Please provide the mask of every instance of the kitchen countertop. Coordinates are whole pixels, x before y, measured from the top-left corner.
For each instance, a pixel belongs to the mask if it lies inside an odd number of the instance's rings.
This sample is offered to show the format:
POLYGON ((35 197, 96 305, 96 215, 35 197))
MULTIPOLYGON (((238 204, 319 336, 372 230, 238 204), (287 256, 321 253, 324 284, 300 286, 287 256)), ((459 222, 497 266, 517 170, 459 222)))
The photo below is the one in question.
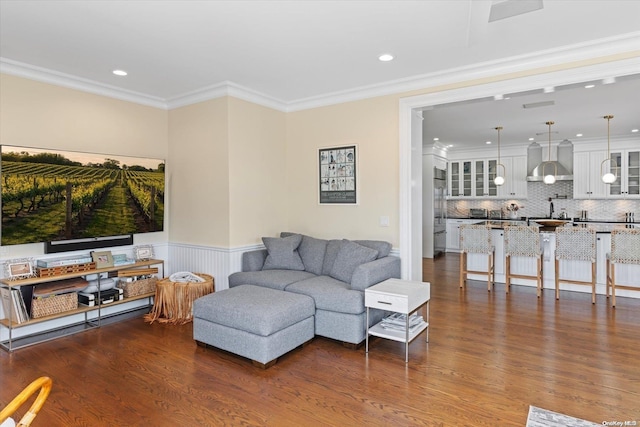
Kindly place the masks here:
MULTIPOLYGON (((632 223, 612 221, 581 221, 577 222, 569 222, 564 226, 587 227, 592 228, 596 230, 596 233, 611 233, 612 230, 630 228, 640 229, 640 223, 632 223)), ((526 225, 527 222, 523 220, 492 220, 481 223, 484 225, 488 225, 495 229, 504 229, 505 226, 514 225, 526 225)), ((555 232, 555 227, 549 227, 539 226, 540 232, 555 232)), ((530 220, 535 226, 534 220, 530 220)))

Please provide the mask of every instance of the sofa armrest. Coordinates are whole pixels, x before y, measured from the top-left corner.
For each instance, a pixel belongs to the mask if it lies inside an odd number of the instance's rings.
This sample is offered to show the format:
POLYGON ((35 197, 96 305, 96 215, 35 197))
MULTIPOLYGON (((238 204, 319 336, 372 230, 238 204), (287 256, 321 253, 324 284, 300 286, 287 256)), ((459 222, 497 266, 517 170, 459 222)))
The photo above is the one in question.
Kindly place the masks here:
POLYGON ((363 290, 373 285, 390 278, 400 278, 401 268, 401 262, 400 258, 393 256, 387 256, 361 265, 356 268, 351 279, 351 289, 364 291, 363 290))
POLYGON ((266 249, 262 249, 258 250, 255 250, 242 253, 242 268, 241 266, 243 272, 254 271, 260 271, 263 266, 268 253, 266 249))

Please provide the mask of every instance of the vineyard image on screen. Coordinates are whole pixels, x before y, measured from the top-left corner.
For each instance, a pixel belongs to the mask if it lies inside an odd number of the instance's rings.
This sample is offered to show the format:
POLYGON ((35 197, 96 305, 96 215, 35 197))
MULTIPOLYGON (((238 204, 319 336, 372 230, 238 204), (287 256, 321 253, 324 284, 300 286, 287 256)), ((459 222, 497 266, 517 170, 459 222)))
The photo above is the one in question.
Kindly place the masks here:
POLYGON ((0 168, 2 211, 1 245, 10 245, 153 232, 163 230, 164 207, 165 165, 164 160, 124 156, 116 156, 3 145, 0 149, 2 159, 0 168))

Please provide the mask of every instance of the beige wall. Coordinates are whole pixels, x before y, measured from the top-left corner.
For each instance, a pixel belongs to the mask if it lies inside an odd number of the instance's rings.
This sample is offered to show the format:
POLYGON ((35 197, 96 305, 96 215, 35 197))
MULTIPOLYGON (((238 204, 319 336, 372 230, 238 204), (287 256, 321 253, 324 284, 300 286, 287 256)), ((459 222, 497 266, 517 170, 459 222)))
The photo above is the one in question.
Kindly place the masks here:
POLYGON ((0 144, 101 153, 117 155, 125 155, 166 159, 168 146, 167 133, 167 111, 21 78, 0 73, 0 144))
POLYGON ((173 242, 225 247, 229 247, 229 178, 228 113, 227 98, 218 98, 169 111, 169 143, 168 182, 170 190, 169 211, 171 222, 169 240, 173 242))
POLYGON ((395 247, 398 242, 398 185, 399 179, 398 162, 398 96, 388 96, 289 113, 287 117, 287 171, 288 193, 288 224, 290 230, 325 238, 381 239, 390 241, 395 247), (318 148, 348 145, 357 144, 358 176, 358 205, 318 205, 318 148), (390 220, 389 227, 379 227, 380 216, 388 216, 390 220))
POLYGON ((228 98, 229 112, 229 181, 230 201, 229 205, 230 225, 230 247, 262 242, 260 238, 264 236, 275 236, 287 228, 287 202, 290 196, 287 191, 286 150, 285 113, 234 98, 228 98))

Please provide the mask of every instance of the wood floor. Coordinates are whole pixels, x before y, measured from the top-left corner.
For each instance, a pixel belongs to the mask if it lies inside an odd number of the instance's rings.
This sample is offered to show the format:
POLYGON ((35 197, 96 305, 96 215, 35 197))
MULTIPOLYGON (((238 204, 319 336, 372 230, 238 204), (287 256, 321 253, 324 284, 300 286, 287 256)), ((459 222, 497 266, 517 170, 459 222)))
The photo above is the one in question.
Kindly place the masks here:
POLYGON ((563 292, 558 303, 550 289, 538 300, 534 288, 514 286, 508 296, 500 284, 489 294, 483 282, 473 282, 462 292, 457 284, 458 255, 448 254, 435 260, 425 260, 425 280, 431 282, 431 325, 428 345, 422 335, 411 344, 409 364, 404 363, 404 345, 381 339, 373 340, 368 357, 363 348, 356 350, 345 348, 338 342, 316 337, 309 345, 281 357, 276 365, 263 371, 247 360, 218 350, 198 347, 192 339, 192 326, 149 325, 136 318, 9 353, 0 350, 0 405, 5 406, 26 384, 42 374, 53 378, 53 391, 32 426, 327 426, 525 426, 529 404, 593 421, 635 421, 640 424, 640 299, 619 298, 616 310, 611 308, 602 295, 593 306, 589 294, 563 292))

